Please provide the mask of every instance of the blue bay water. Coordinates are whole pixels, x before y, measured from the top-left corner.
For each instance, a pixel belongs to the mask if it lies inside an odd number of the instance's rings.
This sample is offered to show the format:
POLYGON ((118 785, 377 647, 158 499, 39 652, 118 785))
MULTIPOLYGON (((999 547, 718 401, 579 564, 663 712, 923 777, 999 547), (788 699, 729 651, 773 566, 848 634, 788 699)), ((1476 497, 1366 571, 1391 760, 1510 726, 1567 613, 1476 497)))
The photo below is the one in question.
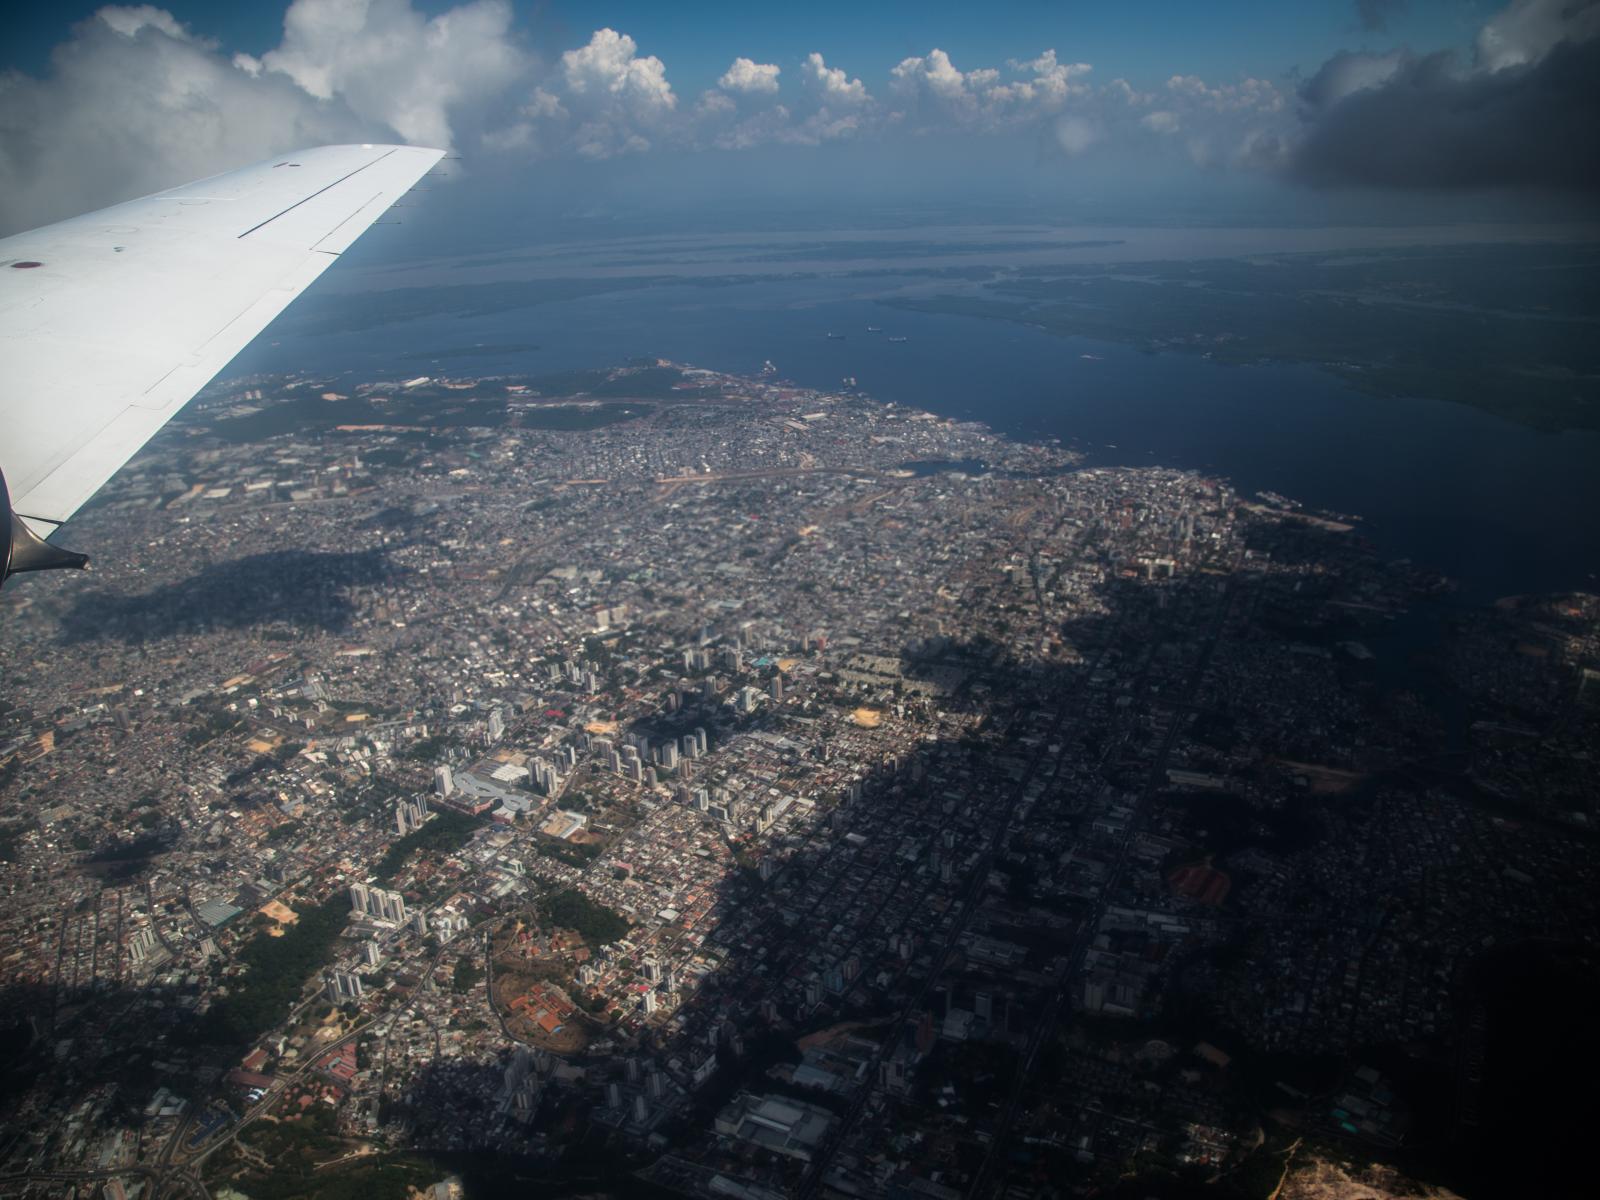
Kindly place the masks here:
POLYGON ((1463 600, 1480 603, 1509 593, 1599 589, 1600 434, 1536 432, 1460 405, 1430 400, 1367 396, 1310 366, 1227 366, 1185 353, 1152 354, 1117 344, 1057 336, 1012 323, 894 310, 860 294, 861 280, 820 279, 707 286, 660 285, 472 317, 442 315, 356 332, 319 334, 293 325, 242 355, 229 372, 300 371, 379 378, 416 374, 489 375, 616 365, 640 355, 751 375, 770 359, 783 377, 805 386, 834 389, 848 376, 872 397, 961 419, 979 419, 1016 438, 1059 438, 1096 465, 1169 465, 1225 477, 1245 492, 1271 489, 1313 506, 1362 516, 1362 531, 1387 557, 1409 557, 1459 581, 1463 600), (427 360, 428 351, 533 343, 538 350, 427 360))

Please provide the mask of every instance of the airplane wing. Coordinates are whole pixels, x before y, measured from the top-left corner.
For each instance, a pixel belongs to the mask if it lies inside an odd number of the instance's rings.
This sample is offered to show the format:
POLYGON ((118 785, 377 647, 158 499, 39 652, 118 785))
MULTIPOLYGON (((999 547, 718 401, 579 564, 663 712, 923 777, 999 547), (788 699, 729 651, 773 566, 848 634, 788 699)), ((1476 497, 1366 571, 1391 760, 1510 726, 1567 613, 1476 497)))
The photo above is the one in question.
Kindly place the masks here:
POLYGON ((43 542, 442 156, 441 150, 391 145, 342 145, 302 150, 0 241, 0 481, 10 498, 3 519, 4 578, 21 570, 83 565, 86 560, 43 542))

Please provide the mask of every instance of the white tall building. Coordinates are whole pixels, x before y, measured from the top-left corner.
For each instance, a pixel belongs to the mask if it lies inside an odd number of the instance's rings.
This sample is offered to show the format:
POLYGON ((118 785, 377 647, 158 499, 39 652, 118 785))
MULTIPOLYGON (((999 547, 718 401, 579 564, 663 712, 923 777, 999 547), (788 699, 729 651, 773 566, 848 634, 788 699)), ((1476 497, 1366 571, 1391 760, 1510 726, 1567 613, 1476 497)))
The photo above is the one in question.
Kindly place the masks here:
POLYGON ((349 999, 359 999, 363 994, 362 979, 353 973, 335 969, 330 971, 325 975, 326 991, 329 1000, 336 1003, 349 999))

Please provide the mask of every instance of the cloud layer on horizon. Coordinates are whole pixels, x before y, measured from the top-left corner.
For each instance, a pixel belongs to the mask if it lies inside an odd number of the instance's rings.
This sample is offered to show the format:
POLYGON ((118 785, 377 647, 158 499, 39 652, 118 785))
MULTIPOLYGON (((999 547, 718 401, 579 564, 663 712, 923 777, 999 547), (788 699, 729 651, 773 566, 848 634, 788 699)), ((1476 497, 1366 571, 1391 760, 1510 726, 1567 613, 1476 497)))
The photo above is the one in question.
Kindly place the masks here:
MULTIPOLYGON (((1144 91, 1119 78, 1098 82, 1092 66, 1049 49, 1002 66, 974 66, 937 47, 903 58, 874 80, 852 76, 813 50, 789 63, 738 56, 700 96, 679 96, 662 61, 624 32, 599 28, 581 45, 543 56, 523 43, 508 0, 472 0, 428 18, 408 0, 293 0, 279 45, 258 58, 228 52, 153 5, 104 8, 74 29, 41 78, 12 71, 0 75, 0 227, 19 229, 310 143, 343 140, 402 140, 525 158, 601 159, 652 151, 738 151, 766 145, 813 146, 850 139, 1029 135, 1034 145, 1069 159, 1112 147, 1204 166, 1280 171, 1305 184, 1389 187, 1541 187, 1596 191, 1597 0, 1514 0, 1480 30, 1470 65, 1447 54, 1338 54, 1292 92, 1269 78, 1218 82, 1181 72, 1144 91)), ((1379 2, 1361 11, 1378 25, 1397 5, 1379 2)))

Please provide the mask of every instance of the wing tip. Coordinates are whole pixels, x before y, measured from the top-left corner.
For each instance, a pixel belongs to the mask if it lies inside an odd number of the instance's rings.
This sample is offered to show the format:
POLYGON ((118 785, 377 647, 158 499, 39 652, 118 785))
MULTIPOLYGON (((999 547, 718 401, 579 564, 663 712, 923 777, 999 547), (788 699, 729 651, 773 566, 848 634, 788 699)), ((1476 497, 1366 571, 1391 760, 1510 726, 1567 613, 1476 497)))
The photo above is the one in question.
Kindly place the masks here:
POLYGON ((292 154, 307 154, 317 151, 346 151, 359 150, 392 152, 401 151, 429 154, 441 157, 448 153, 449 149, 403 143, 368 142, 370 143, 333 143, 307 147, 289 153, 292 154))

